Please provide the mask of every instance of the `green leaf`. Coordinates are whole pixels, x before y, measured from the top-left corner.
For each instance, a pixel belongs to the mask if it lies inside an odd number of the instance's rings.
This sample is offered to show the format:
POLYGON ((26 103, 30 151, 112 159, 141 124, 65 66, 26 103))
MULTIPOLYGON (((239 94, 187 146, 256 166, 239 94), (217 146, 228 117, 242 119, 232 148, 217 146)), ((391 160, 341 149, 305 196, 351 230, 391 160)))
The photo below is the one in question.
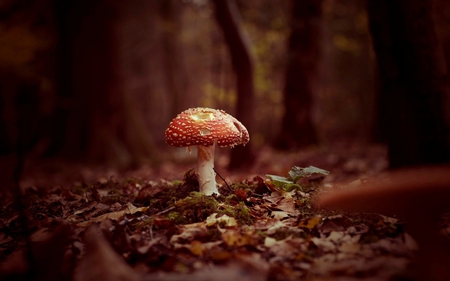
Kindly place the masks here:
POLYGON ((295 189, 302 190, 301 185, 295 183, 300 179, 309 177, 313 175, 319 174, 325 176, 329 174, 329 172, 325 170, 311 166, 304 168, 294 166, 289 172, 289 177, 284 177, 275 175, 271 175, 267 174, 266 176, 270 179, 271 184, 272 184, 277 188, 283 191, 289 192, 295 189))
POLYGON ((293 182, 289 179, 288 178, 275 175, 266 174, 267 177, 272 181, 276 181, 286 183, 291 183, 293 182))
POLYGON ((276 186, 278 188, 282 190, 285 190, 285 186, 289 184, 294 184, 294 183, 285 177, 283 177, 275 175, 266 175, 270 180, 272 184, 276 186))
POLYGON ((309 177, 313 175, 318 174, 325 176, 329 175, 329 171, 324 170, 313 166, 308 166, 310 167, 303 168, 296 166, 294 166, 289 172, 289 176, 288 180, 289 180, 295 183, 296 182, 300 179, 303 178, 309 177))
POLYGON ((288 183, 290 184, 286 184, 283 188, 284 190, 289 192, 295 189, 298 190, 302 191, 302 187, 298 184, 292 183, 288 183))

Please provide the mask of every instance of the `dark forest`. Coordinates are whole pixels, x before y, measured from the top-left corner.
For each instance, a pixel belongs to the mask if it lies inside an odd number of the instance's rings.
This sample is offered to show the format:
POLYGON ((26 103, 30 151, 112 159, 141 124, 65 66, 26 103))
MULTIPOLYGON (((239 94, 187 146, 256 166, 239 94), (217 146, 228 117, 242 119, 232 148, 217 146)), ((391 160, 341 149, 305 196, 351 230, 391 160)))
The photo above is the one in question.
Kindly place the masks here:
POLYGON ((213 280, 450 280, 450 242, 450 2, 443 0, 120 0, 3 0, 0 4, 0 218, 0 280, 213 280))

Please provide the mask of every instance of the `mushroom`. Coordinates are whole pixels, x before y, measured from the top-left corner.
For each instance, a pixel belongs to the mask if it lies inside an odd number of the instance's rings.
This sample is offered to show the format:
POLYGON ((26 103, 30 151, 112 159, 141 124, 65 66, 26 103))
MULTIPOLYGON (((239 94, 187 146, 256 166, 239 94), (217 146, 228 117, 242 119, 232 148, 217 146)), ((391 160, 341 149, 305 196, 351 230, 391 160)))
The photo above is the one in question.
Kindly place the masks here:
POLYGON ((218 194, 218 190, 216 184, 214 168, 214 153, 216 144, 221 147, 233 147, 240 144, 244 145, 248 143, 249 139, 249 135, 247 130, 242 123, 232 116, 221 110, 206 108, 192 108, 184 111, 177 115, 170 123, 165 133, 165 139, 167 144, 178 147, 183 147, 198 146, 198 152, 197 158, 198 164, 197 172, 199 181, 200 191, 207 195, 218 194))
POLYGON ((387 215, 396 215, 407 221, 408 232, 417 240, 419 246, 417 274, 425 280, 450 280, 450 242, 439 234, 439 220, 442 213, 450 208, 450 165, 444 165, 436 166, 420 167, 404 169, 392 172, 370 179, 365 183, 345 188, 340 188, 319 194, 315 201, 316 206, 324 208, 358 212, 366 212, 381 213, 387 215))

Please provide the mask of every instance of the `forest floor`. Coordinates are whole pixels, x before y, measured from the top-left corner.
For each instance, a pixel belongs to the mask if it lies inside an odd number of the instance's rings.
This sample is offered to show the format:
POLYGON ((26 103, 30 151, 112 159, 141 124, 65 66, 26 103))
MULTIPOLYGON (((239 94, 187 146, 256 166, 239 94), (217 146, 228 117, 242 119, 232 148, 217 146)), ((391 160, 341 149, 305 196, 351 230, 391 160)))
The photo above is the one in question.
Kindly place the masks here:
POLYGON ((189 168, 196 167, 192 159, 162 162, 152 167, 143 167, 130 171, 119 171, 114 169, 53 162, 37 165, 26 163, 20 183, 21 194, 14 197, 10 192, 0 198, 0 279, 7 280, 53 280, 234 280, 409 280, 405 274, 412 263, 418 246, 407 232, 405 223, 399 218, 367 213, 346 213, 314 208, 313 197, 339 183, 357 181, 382 172, 387 166, 385 148, 377 146, 341 145, 332 148, 314 147, 297 153, 282 153, 266 148, 260 150, 254 167, 235 172, 228 172, 224 169, 227 159, 219 155, 215 168, 227 182, 219 180, 221 195, 212 197, 199 194, 196 174, 189 168), (300 167, 313 166, 321 169, 294 170, 300 179, 292 177, 293 166, 300 167), (322 169, 331 172, 327 176, 322 169))

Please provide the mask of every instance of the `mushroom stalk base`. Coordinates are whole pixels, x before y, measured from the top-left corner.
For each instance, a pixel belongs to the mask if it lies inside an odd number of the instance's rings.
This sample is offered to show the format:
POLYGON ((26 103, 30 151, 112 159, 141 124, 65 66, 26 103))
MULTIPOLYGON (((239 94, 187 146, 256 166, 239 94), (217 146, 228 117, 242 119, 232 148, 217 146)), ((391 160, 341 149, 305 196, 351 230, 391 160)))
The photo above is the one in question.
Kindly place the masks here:
POLYGON ((219 194, 216 184, 214 168, 214 158, 215 144, 210 146, 206 146, 198 145, 198 157, 197 155, 198 163, 198 177, 200 189, 200 193, 201 192, 206 195, 219 194))

